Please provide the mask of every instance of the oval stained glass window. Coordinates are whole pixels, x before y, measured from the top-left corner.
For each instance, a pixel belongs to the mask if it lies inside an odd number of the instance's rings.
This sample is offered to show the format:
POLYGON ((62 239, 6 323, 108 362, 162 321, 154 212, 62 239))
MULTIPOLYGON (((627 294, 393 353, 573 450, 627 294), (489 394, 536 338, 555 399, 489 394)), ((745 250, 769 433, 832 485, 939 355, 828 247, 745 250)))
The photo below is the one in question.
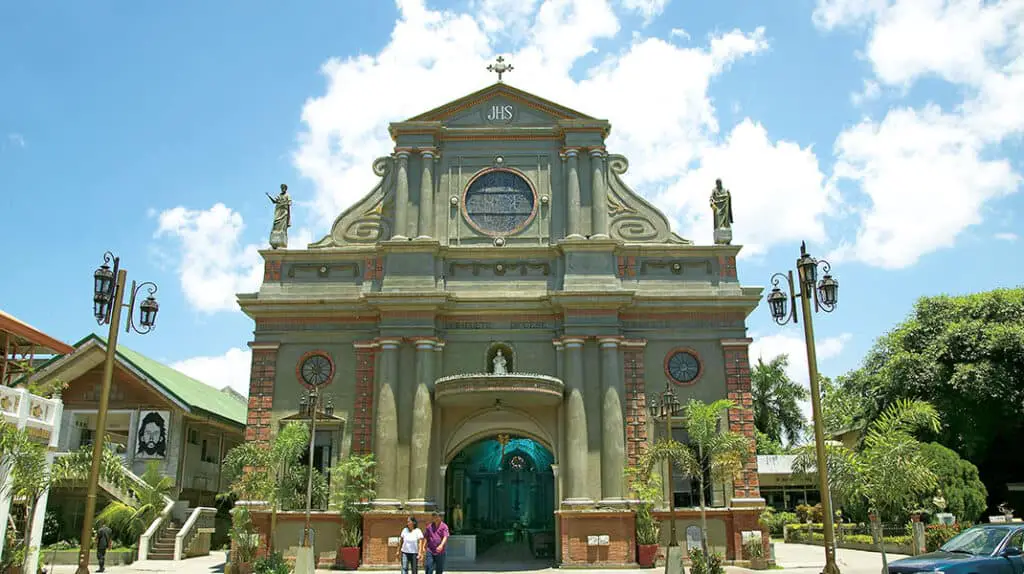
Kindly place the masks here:
POLYGON ((472 181, 466 190, 463 203, 465 216, 472 226, 480 232, 490 235, 510 235, 522 231, 534 216, 536 205, 536 195, 530 183, 521 175, 508 169, 494 169, 481 174, 472 181))

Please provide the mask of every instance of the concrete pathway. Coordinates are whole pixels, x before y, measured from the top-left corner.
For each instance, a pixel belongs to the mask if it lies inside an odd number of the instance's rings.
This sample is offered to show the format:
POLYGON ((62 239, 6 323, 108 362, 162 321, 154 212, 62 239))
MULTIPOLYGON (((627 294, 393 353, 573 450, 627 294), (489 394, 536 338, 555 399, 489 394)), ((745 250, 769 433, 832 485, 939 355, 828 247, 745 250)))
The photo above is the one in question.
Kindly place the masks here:
MULTIPOLYGON (((111 574, 214 574, 223 572, 226 554, 224 551, 213 551, 207 556, 198 557, 176 562, 155 560, 139 561, 127 566, 109 566, 104 572, 111 574)), ((55 565, 49 574, 74 574, 77 569, 77 565, 55 565)), ((90 566, 90 574, 96 574, 97 566, 90 566)))
MULTIPOLYGON (((782 567, 782 571, 803 574, 812 574, 821 571, 825 563, 823 547, 819 546, 800 544, 788 544, 781 542, 774 542, 776 564, 782 567)), ((837 560, 840 571, 844 574, 881 574, 882 562, 880 553, 839 548, 837 552, 837 560)), ((898 554, 886 554, 890 562, 907 556, 898 554)))

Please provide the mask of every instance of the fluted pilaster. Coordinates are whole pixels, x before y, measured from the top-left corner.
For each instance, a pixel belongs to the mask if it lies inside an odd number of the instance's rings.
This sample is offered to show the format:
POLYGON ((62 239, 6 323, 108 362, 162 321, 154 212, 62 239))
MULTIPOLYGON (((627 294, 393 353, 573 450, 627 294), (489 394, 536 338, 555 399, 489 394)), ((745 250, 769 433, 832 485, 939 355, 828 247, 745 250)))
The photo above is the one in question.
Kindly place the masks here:
POLYGON ((564 152, 564 156, 567 166, 567 202, 566 206, 567 218, 567 237, 572 238, 582 238, 580 221, 581 209, 581 195, 578 168, 578 151, 575 149, 569 149, 564 152))
POLYGON ((420 339, 415 342, 416 370, 416 384, 413 407, 412 434, 410 457, 409 504, 415 506, 425 506, 429 503, 427 497, 429 476, 428 472, 432 429, 433 408, 430 392, 430 386, 434 379, 434 351, 435 341, 431 339, 420 339))
POLYGON ((424 238, 433 237, 435 233, 434 228, 434 206, 433 177, 432 168, 435 155, 433 150, 421 150, 422 170, 419 214, 418 237, 424 238))
POLYGON ((600 350, 602 402, 602 438, 601 469, 602 500, 612 502, 621 501, 624 495, 623 472, 625 465, 625 438, 622 399, 624 392, 623 370, 619 360, 619 338, 609 337, 599 339, 600 350))
POLYGON ((592 167, 592 196, 591 217, 592 225, 591 238, 608 238, 608 225, 607 190, 605 178, 605 155, 603 150, 591 150, 590 154, 592 167))
POLYGON ((563 340, 565 350, 565 375, 566 397, 565 403, 566 451, 565 459, 562 463, 565 472, 566 502, 571 504, 589 503, 590 499, 587 495, 588 453, 586 408, 584 398, 583 339, 567 338, 563 340))
POLYGON ((392 339, 380 340, 381 355, 380 368, 377 390, 377 400, 376 419, 374 429, 374 448, 380 479, 378 484, 376 505, 398 504, 398 423, 396 394, 399 371, 399 341, 392 339))
POLYGON ((409 193, 408 166, 408 161, 409 153, 406 151, 398 151, 395 155, 397 162, 395 206, 395 228, 392 237, 395 239, 406 239, 408 235, 409 220, 408 215, 409 193))

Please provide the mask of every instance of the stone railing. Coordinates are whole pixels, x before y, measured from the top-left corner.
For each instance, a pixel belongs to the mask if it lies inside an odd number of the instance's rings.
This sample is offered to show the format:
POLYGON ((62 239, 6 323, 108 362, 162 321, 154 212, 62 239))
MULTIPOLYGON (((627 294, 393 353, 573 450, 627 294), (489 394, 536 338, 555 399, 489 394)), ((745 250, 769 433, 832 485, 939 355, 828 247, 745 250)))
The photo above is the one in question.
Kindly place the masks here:
MULTIPOLYGON (((172 512, 176 503, 168 497, 164 496, 165 505, 160 514, 140 537, 138 549, 139 560, 147 560, 153 544, 170 525, 172 512)), ((130 476, 135 476, 134 474, 129 472, 130 476)))
POLYGON ((215 530, 215 523, 216 509, 208 507, 198 507, 193 509, 189 517, 176 535, 174 550, 174 560, 181 560, 195 556, 208 555, 210 551, 211 537, 215 530))

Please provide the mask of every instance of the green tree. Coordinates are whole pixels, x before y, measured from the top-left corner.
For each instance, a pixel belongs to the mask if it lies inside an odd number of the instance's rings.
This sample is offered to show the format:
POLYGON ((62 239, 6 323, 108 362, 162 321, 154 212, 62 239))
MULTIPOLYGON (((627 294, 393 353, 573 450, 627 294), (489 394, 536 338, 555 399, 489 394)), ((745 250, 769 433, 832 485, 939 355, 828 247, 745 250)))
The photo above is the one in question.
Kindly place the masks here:
POLYGON ((1024 473, 1024 458, 1005 456, 1024 442, 1024 287, 959 296, 940 296, 920 298, 909 317, 877 341, 859 369, 849 374, 849 386, 866 404, 865 420, 871 421, 889 406, 902 399, 918 399, 930 401, 941 416, 943 427, 933 435, 935 440, 976 464, 994 502, 1005 500, 1006 484, 1024 473))
POLYGON ((362 536, 362 513, 376 495, 376 484, 377 480, 376 463, 373 455, 352 455, 336 464, 332 471, 332 475, 336 481, 336 486, 331 500, 341 513, 344 523, 340 534, 344 546, 355 547, 360 545, 362 536))
MULTIPOLYGON (((232 478, 228 492, 239 499, 265 501, 271 505, 271 533, 275 532, 278 507, 294 505, 297 497, 298 483, 302 482, 301 492, 305 493, 305 483, 301 480, 307 477, 306 469, 298 464, 309 445, 310 434, 308 426, 299 422, 293 422, 286 425, 268 442, 246 442, 231 449, 225 457, 223 467, 232 478)), ((276 536, 272 534, 270 539, 271 553, 276 549, 276 536)), ((323 490, 327 490, 324 481, 316 481, 316 486, 324 485, 323 490)))
MULTIPOLYGON (((968 522, 976 522, 986 509, 987 489, 979 477, 978 470, 974 464, 960 458, 956 452, 937 443, 922 444, 922 454, 931 461, 930 465, 937 475, 938 493, 945 501, 946 511, 952 513, 960 520, 968 522)), ((922 507, 928 507, 932 497, 922 501, 922 507)))
POLYGON ((739 433, 719 428, 724 415, 735 404, 729 400, 719 400, 709 404, 691 399, 683 409, 684 424, 690 441, 685 445, 670 437, 665 437, 653 444, 642 457, 641 466, 648 475, 657 461, 671 461, 687 476, 698 481, 699 491, 699 507, 701 515, 702 550, 707 555, 707 531, 705 485, 709 475, 712 481, 719 482, 735 477, 743 467, 744 462, 753 454, 754 446, 748 438, 739 433))
POLYGON ((806 423, 800 407, 800 402, 808 399, 810 393, 798 383, 789 378, 786 372, 789 362, 788 354, 780 354, 766 363, 760 357, 751 372, 751 386, 755 428, 776 443, 781 444, 785 441, 791 444, 798 442, 802 436, 806 423))
MULTIPOLYGON (((36 441, 24 430, 4 422, 0 420, 0 468, 10 469, 11 480, 6 492, 0 492, 0 495, 8 495, 13 499, 22 499, 24 503, 24 530, 21 546, 26 552, 30 547, 34 514, 41 496, 48 491, 53 477, 47 459, 47 446, 36 441)), ((34 567, 29 566, 26 571, 34 571, 34 567)))
POLYGON ((131 504, 116 500, 109 503, 97 516, 97 521, 109 525, 123 543, 129 545, 138 540, 160 514, 166 504, 166 500, 174 485, 172 478, 160 474, 159 463, 154 461, 148 463, 141 478, 147 487, 134 486, 132 490, 136 497, 135 502, 131 504))
MULTIPOLYGON (((849 449, 839 443, 828 443, 826 460, 830 489, 845 499, 865 504, 869 511, 883 520, 900 521, 919 503, 921 496, 935 491, 938 483, 937 477, 931 466, 931 462, 914 433, 922 429, 938 430, 939 418, 933 406, 925 402, 901 400, 888 407, 868 428, 860 450, 849 449)), ((815 468, 815 452, 812 444, 801 448, 793 467, 796 471, 806 473, 815 468)), ((882 553, 884 573, 886 562, 884 547, 880 547, 882 553)))
POLYGON ((784 446, 759 430, 755 429, 756 454, 761 455, 779 455, 786 454, 787 450, 784 446))
POLYGON ((864 398, 856 392, 856 385, 849 380, 850 375, 844 375, 839 377, 834 381, 828 377, 821 376, 819 382, 822 394, 822 407, 823 423, 826 433, 835 433, 848 430, 864 424, 864 415, 866 407, 864 398))

